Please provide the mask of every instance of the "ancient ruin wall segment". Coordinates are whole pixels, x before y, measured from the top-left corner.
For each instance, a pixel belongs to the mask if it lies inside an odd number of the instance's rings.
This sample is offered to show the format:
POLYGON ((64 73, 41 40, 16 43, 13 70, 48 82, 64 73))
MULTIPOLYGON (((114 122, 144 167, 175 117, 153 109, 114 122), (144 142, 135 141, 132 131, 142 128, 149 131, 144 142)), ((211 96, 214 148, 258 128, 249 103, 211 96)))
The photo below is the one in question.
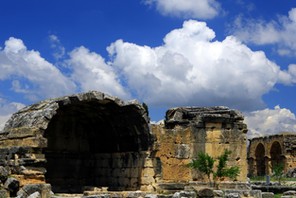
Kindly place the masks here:
POLYGON ((53 99, 46 100, 24 108, 12 115, 0 134, 0 166, 7 168, 12 175, 19 180, 21 186, 34 183, 50 183, 54 192, 62 192, 67 191, 80 192, 83 186, 100 186, 107 187, 111 190, 131 190, 156 191, 163 183, 178 182, 205 181, 201 175, 186 166, 200 152, 205 152, 215 157, 219 156, 225 149, 232 151, 230 158, 229 165, 238 165, 241 171, 237 181, 245 182, 247 173, 246 139, 247 127, 240 112, 224 107, 181 107, 169 109, 166 114, 164 124, 155 125, 149 123, 148 113, 144 107, 136 101, 124 101, 100 92, 93 91, 85 93, 53 99))

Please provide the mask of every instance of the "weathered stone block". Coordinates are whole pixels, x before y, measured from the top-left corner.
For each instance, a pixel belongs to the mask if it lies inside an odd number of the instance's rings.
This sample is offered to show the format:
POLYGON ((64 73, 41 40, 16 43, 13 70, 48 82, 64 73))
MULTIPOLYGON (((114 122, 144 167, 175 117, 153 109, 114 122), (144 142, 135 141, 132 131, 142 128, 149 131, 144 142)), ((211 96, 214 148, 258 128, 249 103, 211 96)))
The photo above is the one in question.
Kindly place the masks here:
POLYGON ((156 194, 146 194, 144 198, 158 198, 160 197, 156 194))
POLYGON ((126 198, 135 198, 144 197, 145 195, 143 192, 139 191, 132 191, 134 192, 129 192, 126 194, 126 198))
POLYGON ((296 196, 296 191, 292 190, 290 190, 285 192, 284 191, 283 195, 291 195, 296 196))
POLYGON ((155 172, 153 168, 144 168, 142 171, 142 177, 150 177, 148 176, 152 177, 155 176, 155 172))
POLYGON ((0 189, 0 198, 8 198, 10 196, 8 191, 3 189, 0 189))
POLYGON ((190 154, 190 146, 187 144, 177 144, 175 147, 175 157, 179 159, 185 159, 189 158, 190 154))
POLYGON ((227 198, 241 198, 241 195, 238 193, 229 193, 224 196, 227 198))
POLYGON ((193 191, 182 191, 174 193, 173 198, 196 198, 197 196, 197 194, 193 191))
POLYGON ((153 166, 153 162, 152 158, 145 158, 144 165, 145 168, 152 168, 153 166))
POLYGON ((213 190, 214 194, 214 197, 224 197, 224 192, 221 190, 213 190))
POLYGON ((41 194, 39 192, 35 192, 33 193, 26 198, 42 198, 41 194))
POLYGON ((198 197, 206 198, 209 197, 207 198, 214 197, 214 193, 213 189, 207 188, 203 188, 199 190, 197 194, 198 194, 198 197))
POLYGON ((17 179, 10 177, 5 181, 4 186, 4 188, 10 192, 14 194, 15 193, 18 191, 20 185, 19 185, 20 183, 17 179))
POLYGON ((262 192, 261 196, 262 194, 262 198, 274 198, 274 193, 272 192, 262 192))
POLYGON ((155 178, 154 180, 153 176, 143 176, 145 177, 141 177, 141 184, 145 185, 154 184, 155 182, 155 178))
POLYGON ((2 166, 0 166, 0 180, 1 182, 5 182, 7 179, 8 178, 9 174, 8 168, 6 168, 2 166))

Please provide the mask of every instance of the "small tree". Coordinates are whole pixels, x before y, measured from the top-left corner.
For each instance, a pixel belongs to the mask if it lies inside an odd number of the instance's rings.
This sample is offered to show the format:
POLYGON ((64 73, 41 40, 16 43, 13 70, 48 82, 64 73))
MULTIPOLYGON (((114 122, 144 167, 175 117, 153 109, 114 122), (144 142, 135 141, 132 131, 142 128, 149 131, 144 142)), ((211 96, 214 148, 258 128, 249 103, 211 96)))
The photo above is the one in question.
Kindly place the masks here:
POLYGON ((212 183, 211 179, 211 175, 213 172, 213 168, 215 160, 210 156, 206 153, 201 152, 198 154, 198 158, 194 160, 193 159, 191 163, 189 163, 189 167, 196 169, 201 172, 207 175, 210 185, 212 183))
POLYGON ((215 161, 213 157, 210 156, 206 153, 202 153, 202 152, 198 154, 198 158, 191 161, 193 162, 189 163, 189 167, 190 167, 199 171, 207 175, 210 184, 211 186, 211 173, 213 176, 214 181, 215 181, 224 177, 228 177, 234 180, 235 180, 238 175, 239 175, 239 171, 240 171, 238 166, 232 166, 228 168, 227 166, 227 162, 229 159, 229 155, 232 153, 228 150, 224 150, 224 153, 220 156, 218 158, 218 164, 216 170, 216 172, 213 170, 215 161))
POLYGON ((224 150, 224 153, 220 156, 218 158, 218 164, 216 172, 214 174, 214 178, 217 179, 225 177, 228 177, 234 180, 236 179, 236 178, 239 174, 239 167, 237 166, 232 166, 228 168, 227 165, 227 161, 229 160, 229 156, 231 153, 232 152, 228 150, 224 150))
POLYGON ((271 176, 275 177, 279 184, 281 184, 281 181, 283 177, 284 169, 284 164, 282 163, 277 163, 279 164, 274 164, 272 167, 273 175, 271 176))

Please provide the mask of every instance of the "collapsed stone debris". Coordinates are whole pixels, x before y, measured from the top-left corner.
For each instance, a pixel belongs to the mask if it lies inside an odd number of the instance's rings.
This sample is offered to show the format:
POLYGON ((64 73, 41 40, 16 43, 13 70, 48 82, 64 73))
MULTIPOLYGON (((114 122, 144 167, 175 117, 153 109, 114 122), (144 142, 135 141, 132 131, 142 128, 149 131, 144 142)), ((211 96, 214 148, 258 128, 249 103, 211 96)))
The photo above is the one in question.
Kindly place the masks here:
POLYGON ((205 181, 202 175, 191 169, 186 165, 201 152, 205 152, 214 157, 219 156, 226 149, 232 151, 228 164, 239 166, 241 171, 236 181, 244 184, 247 180, 247 156, 246 139, 247 127, 240 112, 224 107, 179 107, 168 110, 165 117, 164 124, 151 124, 147 115, 147 111, 138 101, 125 101, 100 92, 90 92, 46 100, 24 108, 12 115, 0 133, 0 171, 5 173, 5 177, 0 178, 3 185, 14 177, 15 187, 4 186, 5 192, 12 196, 28 192, 28 189, 37 188, 39 193, 49 197, 50 191, 68 193, 80 193, 89 186, 110 191, 121 191, 164 192, 172 190, 183 190, 191 183, 205 181))

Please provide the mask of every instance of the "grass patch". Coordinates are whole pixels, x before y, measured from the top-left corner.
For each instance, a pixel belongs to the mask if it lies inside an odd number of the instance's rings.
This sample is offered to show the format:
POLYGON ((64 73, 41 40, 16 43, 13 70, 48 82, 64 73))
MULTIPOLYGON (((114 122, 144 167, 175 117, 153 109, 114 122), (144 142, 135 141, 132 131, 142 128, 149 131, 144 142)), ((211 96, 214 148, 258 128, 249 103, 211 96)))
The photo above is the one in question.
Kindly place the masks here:
POLYGON ((274 194, 274 198, 281 198, 282 194, 274 194))
MULTIPOLYGON (((266 177, 264 176, 253 176, 255 177, 250 177, 250 181, 252 182, 261 181, 266 181, 266 177)), ((284 177, 280 180, 283 182, 287 181, 291 181, 296 182, 296 178, 288 178, 284 177)), ((279 181, 275 178, 273 177, 272 177, 271 176, 270 181, 275 182, 279 181)))

